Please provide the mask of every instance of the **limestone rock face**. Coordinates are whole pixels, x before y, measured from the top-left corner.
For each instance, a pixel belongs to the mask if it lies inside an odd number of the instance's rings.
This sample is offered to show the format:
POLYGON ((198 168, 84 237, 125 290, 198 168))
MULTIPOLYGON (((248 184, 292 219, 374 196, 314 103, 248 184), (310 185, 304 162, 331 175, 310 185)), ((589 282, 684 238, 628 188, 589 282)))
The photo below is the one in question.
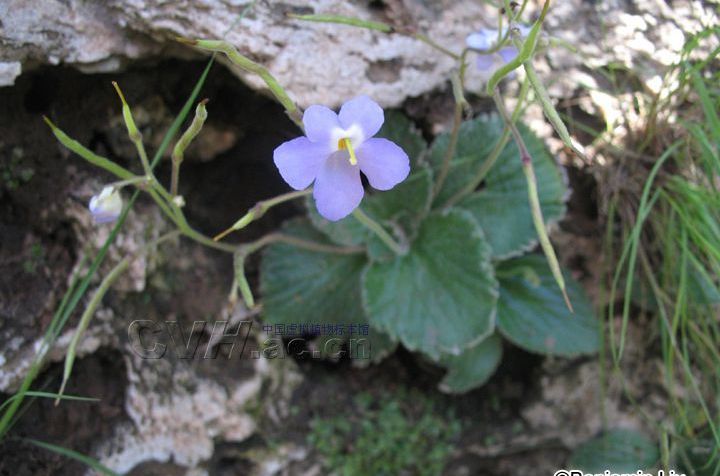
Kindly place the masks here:
MULTIPOLYGON (((319 102, 336 105, 352 94, 367 93, 386 105, 397 105, 406 97, 420 95, 442 84, 453 65, 452 60, 419 41, 400 35, 388 35, 350 27, 302 22, 288 18, 287 13, 329 13, 390 21, 394 20, 376 16, 360 5, 334 0, 271 2, 258 2, 241 21, 239 16, 249 2, 232 0, 165 2, 154 0, 87 2, 81 0, 43 1, 43 9, 22 0, 9 0, 1 4, 0 56, 12 66, 0 68, 0 84, 12 84, 19 64, 30 66, 37 64, 69 64, 88 71, 106 71, 120 68, 128 59, 185 54, 190 50, 177 44, 174 37, 225 38, 246 55, 265 64, 301 105, 319 102)), ((439 2, 412 10, 411 22, 414 27, 426 28, 437 42, 460 51, 464 37, 474 25, 479 25, 483 10, 469 2, 439 2)), ((258 88, 265 86, 258 79, 240 74, 251 86, 258 88)))
MULTIPOLYGON (((405 30, 424 32, 441 46, 457 52, 463 48, 465 36, 475 29, 493 25, 497 14, 484 2, 468 0, 396 0, 384 2, 384 8, 368 8, 361 2, 344 2, 337 0, 294 0, 257 2, 243 19, 240 15, 250 2, 243 0, 214 0, 167 2, 159 0, 109 0, 105 2, 87 2, 83 0, 3 0, 0 4, 0 86, 12 84, 21 71, 39 64, 68 64, 89 72, 117 70, 132 59, 188 55, 191 50, 178 44, 174 37, 225 38, 243 53, 267 66, 302 107, 316 102, 336 106, 348 98, 361 93, 370 95, 385 106, 397 106, 409 97, 416 97, 446 84, 454 60, 418 40, 399 34, 387 34, 345 26, 302 22, 287 17, 289 13, 333 14, 383 21, 405 30)), ((672 9, 661 1, 616 0, 597 4, 575 0, 554 4, 545 29, 549 35, 565 39, 580 51, 580 56, 559 50, 551 59, 552 73, 566 87, 577 78, 565 74, 585 61, 594 67, 616 61, 649 69, 648 80, 656 76, 654 68, 672 63, 683 44, 685 32, 698 31, 702 25, 717 22, 717 15, 697 1, 677 1, 672 9)), ((258 78, 238 72, 241 78, 257 90, 265 87, 258 78)), ((530 2, 529 15, 536 15, 537 2, 530 2)))

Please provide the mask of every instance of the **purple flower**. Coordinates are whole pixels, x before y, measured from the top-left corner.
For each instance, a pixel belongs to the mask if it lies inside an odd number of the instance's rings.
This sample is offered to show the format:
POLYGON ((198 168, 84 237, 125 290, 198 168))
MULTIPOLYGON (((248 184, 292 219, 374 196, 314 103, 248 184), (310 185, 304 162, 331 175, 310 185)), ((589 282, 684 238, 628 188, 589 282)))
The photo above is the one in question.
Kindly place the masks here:
MULTIPOLYGON (((504 29, 500 35, 497 29, 483 28, 477 32, 470 34, 466 39, 466 45, 471 49, 478 51, 477 63, 477 67, 481 72, 491 73, 495 70, 499 62, 507 63, 516 58, 519 52, 517 48, 511 45, 500 48, 497 52, 489 54, 483 52, 492 49, 499 38, 502 39, 505 35, 508 29, 504 29)), ((518 25, 515 27, 519 30, 522 37, 526 37, 530 33, 530 28, 522 25, 518 25)))
POLYGON ((96 224, 110 223, 116 220, 122 211, 123 203, 119 191, 112 186, 105 186, 99 195, 94 195, 89 202, 89 209, 96 224))
POLYGON ((283 179, 294 189, 303 190, 314 182, 313 196, 319 213, 328 220, 336 221, 348 216, 359 204, 364 194, 360 171, 366 176, 371 186, 379 190, 389 190, 406 178, 410 172, 409 158, 401 148, 387 139, 373 138, 384 122, 384 114, 382 108, 367 96, 359 96, 343 104, 338 114, 326 107, 317 105, 310 106, 304 113, 303 120, 306 135, 283 143, 274 150, 274 161, 283 179))

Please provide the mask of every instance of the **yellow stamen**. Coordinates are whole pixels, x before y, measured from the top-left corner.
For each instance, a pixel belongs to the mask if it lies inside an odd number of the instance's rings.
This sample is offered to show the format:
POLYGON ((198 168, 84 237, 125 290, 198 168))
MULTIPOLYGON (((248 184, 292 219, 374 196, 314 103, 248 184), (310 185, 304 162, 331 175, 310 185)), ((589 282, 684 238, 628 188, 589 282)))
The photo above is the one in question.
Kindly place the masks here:
POLYGON ((357 164, 357 158, 353 147, 350 138, 343 138, 338 141, 338 148, 341 150, 347 150, 349 154, 350 158, 349 160, 352 166, 357 164))

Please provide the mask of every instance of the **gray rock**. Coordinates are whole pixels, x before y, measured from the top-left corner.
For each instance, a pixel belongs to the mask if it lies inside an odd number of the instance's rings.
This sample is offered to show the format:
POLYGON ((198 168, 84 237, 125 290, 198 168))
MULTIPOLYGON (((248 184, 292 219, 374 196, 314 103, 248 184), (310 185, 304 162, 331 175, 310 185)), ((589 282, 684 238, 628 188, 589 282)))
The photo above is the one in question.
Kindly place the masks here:
MULTIPOLYGON (((465 38, 473 29, 493 25, 498 15, 484 2, 465 0, 399 0, 388 2, 383 12, 372 11, 360 4, 333 0, 257 2, 244 19, 238 17, 250 2, 235 0, 165 2, 160 0, 111 0, 107 2, 3 0, 0 4, 0 58, 10 62, 9 71, 0 66, 0 85, 12 84, 21 63, 24 69, 39 64, 68 64, 89 72, 118 70, 130 59, 192 55, 189 49, 178 44, 175 37, 217 39, 223 37, 247 56, 265 65, 302 107, 316 102, 334 106, 359 93, 369 94, 384 106, 397 106, 405 100, 445 86, 455 61, 410 36, 383 33, 345 26, 304 22, 288 18, 287 13, 335 14, 387 22, 397 27, 423 32, 444 47, 460 52, 465 38)), ((567 72, 578 72, 583 61, 594 67, 616 61, 641 70, 641 76, 649 81, 658 76, 658 68, 671 64, 677 57, 686 32, 697 32, 705 24, 717 23, 717 14, 689 0, 675 2, 672 9, 659 0, 634 1, 618 0, 596 4, 575 0, 554 4, 547 21, 546 33, 562 38, 579 50, 579 56, 555 48, 549 56, 551 68, 541 68, 555 87, 551 91, 559 95, 577 86, 577 77, 567 72)), ((237 71, 238 76, 255 89, 266 89, 260 78, 237 71)), ((527 19, 538 13, 532 1, 527 19)), ((480 83, 471 81, 474 88, 480 83)))

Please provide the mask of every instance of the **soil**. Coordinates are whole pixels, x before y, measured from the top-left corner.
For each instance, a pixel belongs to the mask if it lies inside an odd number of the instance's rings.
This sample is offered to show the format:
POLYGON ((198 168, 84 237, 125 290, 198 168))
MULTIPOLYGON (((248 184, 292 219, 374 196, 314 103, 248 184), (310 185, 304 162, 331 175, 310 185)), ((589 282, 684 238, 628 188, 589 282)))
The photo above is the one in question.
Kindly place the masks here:
MULTIPOLYGON (((92 192, 86 183, 111 179, 61 148, 41 119, 45 114, 77 141, 133 170, 140 168, 120 122, 119 105, 110 81, 119 81, 130 104, 138 105, 138 121, 150 150, 156 150, 163 132, 185 100, 206 63, 175 61, 137 64, 125 73, 85 75, 64 67, 43 67, 20 77, 14 87, 0 89, 0 170, 6 172, 0 188, 0 348, 9 348, 18 337, 26 346, 42 335, 64 291, 83 242, 69 204, 83 207, 92 192)), ((378 365, 358 370, 345 361, 335 363, 298 360, 298 367, 304 378, 290 400, 296 412, 280 425, 270 423, 254 436, 241 443, 217 440, 213 457, 202 466, 210 475, 250 474, 253 464, 245 456, 244 449, 277 440, 303 445, 312 418, 346 412, 353 396, 363 391, 376 395, 401 386, 419 389, 459 415, 464 429, 445 473, 483 475, 550 474, 565 463, 569 448, 555 437, 545 438, 538 431, 532 444, 513 444, 519 433, 531 432, 522 410, 540 395, 544 359, 507 344, 502 364, 488 384, 466 395, 450 397, 436 390, 443 372, 402 349, 378 365), (478 451, 477 447, 497 447, 497 451, 478 451)), ((278 105, 246 88, 223 68, 214 67, 201 95, 210 98, 208 125, 213 140, 203 148, 191 148, 184 163, 180 192, 186 197, 189 222, 210 236, 234 221, 257 201, 286 191, 270 159, 273 148, 296 132, 278 105)), ((118 424, 129 421, 126 411, 127 365, 123 337, 77 360, 67 392, 99 397, 100 403, 64 403, 55 408, 52 401, 40 398, 27 407, 0 449, 0 475, 75 475, 84 473, 81 464, 35 447, 22 438, 36 438, 89 454, 118 424)), ((159 316, 174 315, 184 323, 220 312, 231 281, 232 265, 230 257, 183 241, 173 259, 166 260, 151 272, 144 292, 111 292, 106 299, 118 320, 112 324, 121 336, 132 316, 148 313, 159 316)), ((598 272, 592 269, 599 251, 598 212, 593 196, 594 180, 588 171, 572 168, 568 175, 574 192, 569 201, 569 213, 558 236, 564 261, 582 281, 595 286, 598 272)), ((246 241, 276 228, 284 220, 301 212, 298 204, 275 208, 246 232, 235 234, 229 241, 246 241)), ((145 462, 134 469, 130 475, 185 475, 186 468, 170 463, 145 462)), ((196 364, 204 376, 221 381, 251 372, 245 363, 220 371, 209 362, 196 364)), ((63 362, 50 364, 37 379, 39 387, 54 391, 60 384, 63 362)), ((449 102, 449 90, 432 97, 409 100, 409 112, 449 102)), ((289 466, 287 474, 303 474, 319 463, 313 454, 289 466)), ((168 181, 169 163, 165 160, 157 171, 159 179, 168 181)), ((251 285, 257 284, 256 261, 250 261, 251 285)), ((588 361, 583 359, 563 364, 570 369, 588 361)), ((430 125, 418 124, 429 134, 430 125)))

